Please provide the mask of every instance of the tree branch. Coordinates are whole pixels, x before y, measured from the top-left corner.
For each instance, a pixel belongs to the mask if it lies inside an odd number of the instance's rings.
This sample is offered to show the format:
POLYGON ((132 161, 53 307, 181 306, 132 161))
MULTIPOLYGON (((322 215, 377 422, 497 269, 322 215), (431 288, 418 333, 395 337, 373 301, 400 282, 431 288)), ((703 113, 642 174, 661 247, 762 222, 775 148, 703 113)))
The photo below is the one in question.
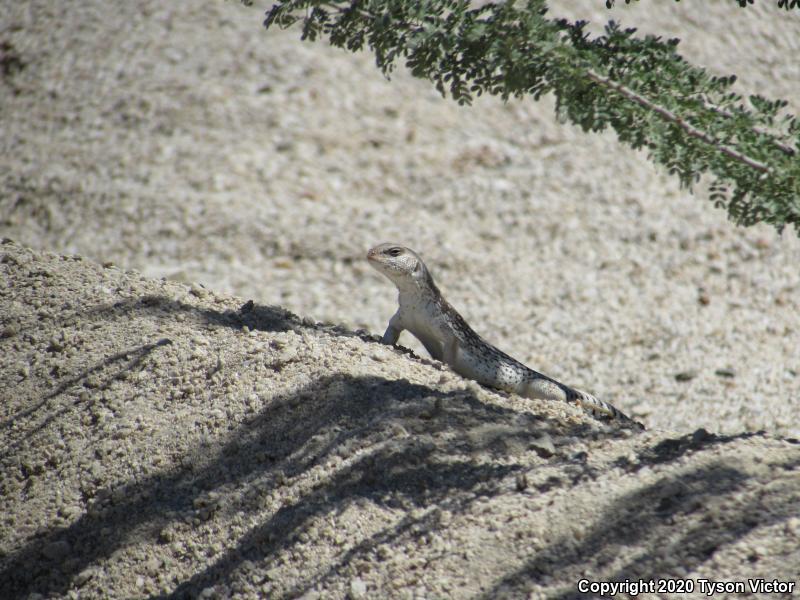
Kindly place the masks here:
MULTIPOLYGON (((790 146, 782 143, 774 138, 772 133, 761 128, 757 127, 752 127, 752 131, 758 134, 768 137, 770 142, 788 156, 796 156, 796 150, 790 146)), ((704 108, 724 117, 731 119, 735 118, 734 114, 705 102, 704 103, 704 108)))
POLYGON ((659 115, 665 120, 678 126, 690 136, 714 147, 724 154, 748 166, 761 172, 767 173, 771 171, 770 167, 735 150, 723 144, 718 140, 694 127, 683 119, 667 109, 654 103, 622 85, 591 71, 587 71, 588 78, 602 86, 611 89, 626 98, 659 115))

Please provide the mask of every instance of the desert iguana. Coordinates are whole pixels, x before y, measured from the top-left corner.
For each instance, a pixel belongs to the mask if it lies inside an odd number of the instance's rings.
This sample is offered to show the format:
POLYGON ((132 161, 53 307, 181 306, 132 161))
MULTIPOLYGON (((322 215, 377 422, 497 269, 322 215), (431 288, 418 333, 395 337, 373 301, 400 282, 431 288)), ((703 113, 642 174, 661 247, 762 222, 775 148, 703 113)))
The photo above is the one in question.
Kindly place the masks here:
POLYGON ((382 339, 384 344, 395 345, 402 330, 407 330, 419 340, 434 359, 445 362, 457 373, 481 384, 530 398, 575 402, 593 414, 603 414, 644 428, 610 404, 582 391, 576 390, 529 368, 493 346, 476 334, 463 318, 443 297, 422 259, 411 249, 392 243, 383 243, 369 250, 367 256, 368 262, 397 286, 399 308, 390 320, 382 339))

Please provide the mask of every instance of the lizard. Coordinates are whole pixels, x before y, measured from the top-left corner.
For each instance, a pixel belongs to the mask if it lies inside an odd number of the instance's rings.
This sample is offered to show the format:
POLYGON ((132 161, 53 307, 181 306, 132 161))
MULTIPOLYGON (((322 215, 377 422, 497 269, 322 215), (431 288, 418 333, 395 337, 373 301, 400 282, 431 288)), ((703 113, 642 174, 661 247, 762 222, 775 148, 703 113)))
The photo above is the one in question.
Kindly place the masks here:
POLYGON ((573 402, 595 416, 604 415, 643 429, 643 425, 632 419, 612 405, 580 390, 575 389, 530 368, 498 349, 478 335, 442 295, 429 270, 419 255, 409 248, 393 243, 382 243, 370 249, 367 254, 368 263, 395 284, 398 290, 398 310, 391 318, 381 340, 384 344, 395 345, 403 331, 407 330, 417 338, 433 358, 445 363, 458 374, 486 386, 529 398, 573 402))

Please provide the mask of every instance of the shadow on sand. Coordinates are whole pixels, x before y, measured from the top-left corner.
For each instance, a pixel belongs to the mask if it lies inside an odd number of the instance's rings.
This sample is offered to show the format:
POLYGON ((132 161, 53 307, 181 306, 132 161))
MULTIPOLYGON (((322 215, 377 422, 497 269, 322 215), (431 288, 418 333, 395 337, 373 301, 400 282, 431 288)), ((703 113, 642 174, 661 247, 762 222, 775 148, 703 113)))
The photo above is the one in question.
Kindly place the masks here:
MULTIPOLYGON (((88 510, 68 527, 48 527, 1 560, 0 589, 20 599, 31 593, 66 593, 87 567, 98 564, 128 544, 140 542, 171 543, 170 527, 213 518, 216 512, 266 515, 263 521, 241 532, 231 545, 210 559, 185 556, 192 564, 163 597, 195 597, 206 587, 231 581, 248 561, 266 562, 296 543, 318 517, 343 511, 354 503, 367 502, 405 512, 394 525, 358 539, 323 572, 316 572, 288 587, 279 597, 295 597, 344 570, 356 559, 368 557, 380 545, 439 529, 436 510, 415 518, 417 507, 439 506, 453 513, 466 510, 478 497, 494 494, 507 477, 530 467, 532 452, 554 463, 568 463, 584 471, 558 485, 573 485, 582 478, 602 476, 580 460, 562 453, 542 452, 539 442, 546 433, 559 449, 565 436, 589 435, 584 425, 568 426, 542 417, 484 403, 466 389, 445 393, 433 388, 379 377, 332 374, 320 376, 299 390, 265 399, 265 408, 209 443, 186 448, 178 466, 133 479, 90 500, 88 510), (297 493, 277 509, 264 512, 263 501, 285 486, 295 486, 297 493), (71 557, 64 561, 50 560, 42 550, 59 542, 67 542, 71 557), (323 465, 325 476, 312 486, 303 481, 309 472, 323 465), (225 504, 214 504, 214 492, 226 493, 237 490, 225 504), (512 459, 528 455, 527 462, 512 459)), ((484 598, 517 597, 542 575, 578 565, 592 554, 612 560, 619 545, 642 544, 648 549, 638 560, 617 569, 625 577, 668 575, 668 555, 687 567, 706 559, 715 548, 742 536, 758 524, 785 517, 797 507, 772 506, 769 517, 756 517, 759 507, 746 504, 736 509, 736 523, 711 523, 675 534, 665 543, 660 537, 674 515, 696 510, 711 497, 733 495, 747 478, 743 473, 721 464, 702 467, 680 481, 665 479, 632 493, 598 516, 588 536, 580 546, 556 538, 521 568, 504 576, 484 598)), ((173 312, 190 313, 198 322, 271 331, 299 330, 310 326, 281 308, 245 306, 238 312, 217 312, 155 296, 88 309, 91 319, 131 318, 136 310, 151 318, 166 318, 173 312)), ((677 460, 687 453, 736 440, 698 433, 644 450, 635 465, 677 460)), ((114 356, 61 382, 50 396, 88 376, 118 377, 118 368, 135 368, 138 361, 170 343, 166 339, 114 356)), ((610 429, 604 435, 612 438, 621 432, 610 429)), ((356 335, 331 328, 333 334, 356 335)), ((620 463, 618 468, 640 468, 620 463)), ((44 401, 28 410, 40 410, 44 401)), ((24 445, 27 434, 15 442, 24 445)))

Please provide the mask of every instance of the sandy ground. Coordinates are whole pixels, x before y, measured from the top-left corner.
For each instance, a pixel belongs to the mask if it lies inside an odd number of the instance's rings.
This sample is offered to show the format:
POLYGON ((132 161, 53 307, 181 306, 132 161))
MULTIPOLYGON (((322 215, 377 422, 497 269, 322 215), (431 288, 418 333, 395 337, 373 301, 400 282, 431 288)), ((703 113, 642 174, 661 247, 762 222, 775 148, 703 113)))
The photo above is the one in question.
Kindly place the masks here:
MULTIPOLYGON (((298 42, 298 31, 266 33, 260 25, 266 4, 248 9, 234 2, 112 3, 96 0, 62 7, 37 1, 7 5, 0 27, 0 235, 14 239, 0 247, 0 387, 2 391, 0 588, 14 597, 409 597, 573 597, 579 579, 691 578, 736 582, 753 576, 798 581, 800 520, 800 352, 800 244, 795 232, 736 228, 701 195, 693 197, 609 135, 587 136, 554 120, 551 103, 481 101, 462 109, 401 71, 384 81, 369 57, 298 42), (459 378, 439 364, 380 346, 354 329, 380 334, 394 309, 395 292, 362 258, 368 246, 387 240, 401 241, 422 253, 447 296, 479 333, 527 364, 612 402, 650 427, 636 436, 586 418, 571 408, 500 396, 459 378)), ((799 114, 800 17, 765 3, 729 13, 729 2, 620 4, 611 15, 650 31, 683 38, 683 53, 721 74, 737 72, 739 89, 787 99, 799 114)), ((608 16, 601 2, 558 2, 558 14, 601 21, 608 16)), ((425 356, 413 339, 400 340, 425 356)))
POLYGON ((72 597, 463 598, 575 597, 579 580, 690 580, 700 598, 700 580, 735 582, 758 577, 796 583, 800 558, 800 442, 759 433, 719 435, 700 429, 685 434, 657 430, 636 434, 594 421, 571 406, 498 395, 465 381, 437 363, 421 360, 338 328, 324 328, 272 306, 252 305, 194 286, 155 280, 76 258, 36 253, 10 242, 2 246, 3 379, 16 391, 4 402, 2 476, 3 509, 0 584, 13 598, 72 597))

